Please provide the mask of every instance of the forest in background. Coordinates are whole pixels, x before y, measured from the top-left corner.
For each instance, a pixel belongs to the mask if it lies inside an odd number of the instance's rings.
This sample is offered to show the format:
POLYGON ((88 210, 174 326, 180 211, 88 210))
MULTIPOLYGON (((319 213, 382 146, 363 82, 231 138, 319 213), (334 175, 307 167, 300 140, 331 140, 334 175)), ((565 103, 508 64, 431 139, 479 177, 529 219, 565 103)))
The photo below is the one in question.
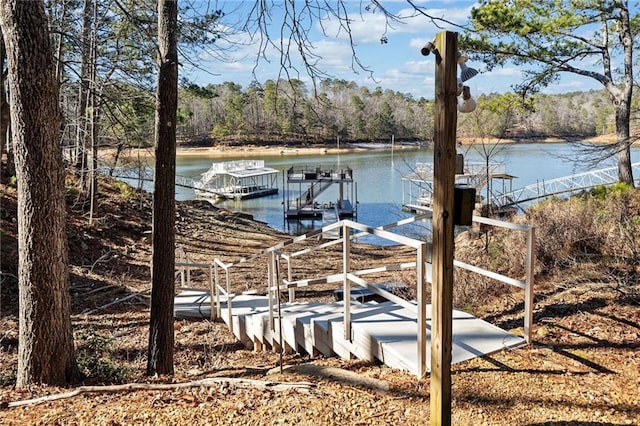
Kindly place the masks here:
MULTIPOLYGON (((231 82, 215 85, 198 86, 186 83, 179 88, 178 137, 180 144, 206 146, 223 144, 334 143, 338 140, 345 142, 369 142, 390 141, 392 137, 399 141, 431 141, 433 133, 433 101, 378 87, 373 90, 350 81, 328 78, 315 87, 315 91, 300 80, 254 82, 247 87, 231 82)), ((458 115, 458 135, 467 138, 529 139, 555 137, 563 138, 586 138, 615 132, 614 111, 604 89, 553 95, 537 94, 524 102, 516 93, 484 94, 477 97, 478 107, 474 113, 458 115)), ((121 99, 109 109, 116 115, 105 118, 102 146, 147 146, 153 139, 153 94, 129 86, 130 98, 121 99)), ((640 109, 636 100, 634 111, 640 109)))
MULTIPOLYGON (((200 86, 184 79, 179 87, 178 142, 184 145, 209 146, 223 144, 333 144, 339 139, 345 142, 387 142, 392 139, 430 142, 433 136, 433 99, 419 98, 382 87, 371 88, 359 85, 340 76, 326 79, 315 79, 315 83, 299 80, 274 80, 256 81, 244 87, 236 82, 200 86)), ((131 148, 152 147, 155 98, 154 56, 155 6, 153 2, 125 2, 121 4, 73 1, 46 3, 61 91, 60 98, 64 119, 62 143, 67 161, 80 167, 88 163, 88 154, 99 148, 114 148, 119 152, 131 148)), ((539 93, 525 99, 515 92, 479 94, 471 87, 479 105, 475 112, 458 116, 458 136, 467 139, 501 138, 506 139, 564 138, 577 139, 615 133, 615 109, 605 89, 552 95, 539 93)), ((216 58, 218 40, 228 37, 221 22, 224 12, 215 8, 202 13, 186 4, 180 13, 180 56, 185 65, 207 71, 210 64, 194 63, 205 52, 216 58)), ((640 101, 636 95, 633 102, 631 123, 637 123, 640 101)), ((1 121, 0 140, 3 146, 8 118, 1 121)), ((8 104, 2 104, 3 117, 8 117, 8 104)))

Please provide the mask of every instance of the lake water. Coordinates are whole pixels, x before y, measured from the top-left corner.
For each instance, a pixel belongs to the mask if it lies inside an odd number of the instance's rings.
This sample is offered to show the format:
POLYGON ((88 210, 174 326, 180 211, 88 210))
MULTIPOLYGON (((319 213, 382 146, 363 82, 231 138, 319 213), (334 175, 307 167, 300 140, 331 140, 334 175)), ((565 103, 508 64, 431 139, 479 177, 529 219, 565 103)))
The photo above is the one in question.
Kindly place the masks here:
MULTIPOLYGON (((211 166, 211 162, 228 161, 238 159, 261 159, 265 161, 265 165, 283 171, 293 166, 299 167, 308 166, 314 169, 318 166, 325 168, 351 167, 356 185, 358 206, 357 221, 373 227, 396 221, 409 215, 401 210, 403 199, 402 176, 410 172, 418 162, 432 163, 433 150, 425 148, 395 150, 380 150, 339 154, 309 155, 244 156, 219 158, 205 157, 178 157, 176 174, 196 179, 211 166)), ((492 157, 492 162, 505 162, 506 172, 517 177, 513 181, 513 190, 540 181, 588 171, 579 161, 581 150, 570 144, 539 144, 500 145, 498 154, 492 157)), ((220 207, 251 214, 257 220, 265 222, 276 229, 294 234, 299 234, 320 226, 322 221, 285 221, 283 211, 286 187, 282 174, 279 178, 279 194, 267 197, 240 201, 228 200, 215 204, 220 207)), ((483 157, 475 148, 462 147, 457 152, 465 154, 465 161, 483 161, 483 157)), ((193 190, 177 187, 175 199, 184 200, 195 198, 193 190)), ((590 170, 616 165, 615 159, 608 159, 590 170)), ((640 149, 636 148, 632 151, 632 162, 640 162, 640 149)), ((289 198, 297 196, 298 191, 289 198)))

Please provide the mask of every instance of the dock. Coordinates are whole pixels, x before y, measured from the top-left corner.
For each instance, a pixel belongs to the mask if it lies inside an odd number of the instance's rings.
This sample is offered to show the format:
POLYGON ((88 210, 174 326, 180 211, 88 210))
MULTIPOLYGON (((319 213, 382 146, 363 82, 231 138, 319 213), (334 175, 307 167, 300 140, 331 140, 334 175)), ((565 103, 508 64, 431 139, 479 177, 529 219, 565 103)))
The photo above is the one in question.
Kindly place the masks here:
MULTIPOLYGON (((231 317, 225 300, 221 306, 221 318, 230 328, 238 340, 254 350, 278 349, 282 346, 284 352, 305 354, 313 357, 322 356, 338 356, 345 359, 355 358, 379 363, 415 374, 419 374, 417 343, 417 317, 415 312, 392 302, 379 303, 374 301, 362 303, 351 301, 351 339, 345 339, 343 316, 344 302, 283 303, 280 310, 282 319, 280 324, 277 314, 272 325, 269 319, 269 302, 267 296, 249 295, 236 295, 232 301, 231 317)), ((453 332, 452 363, 459 363, 472 358, 526 345, 525 339, 510 333, 461 310, 453 310, 453 332)), ((175 298, 175 316, 179 318, 209 318, 211 313, 209 295, 206 290, 185 290, 175 298)), ((430 348, 431 306, 427 305, 427 371, 430 371, 430 348)))
MULTIPOLYGON (((486 190, 491 194, 498 183, 501 187, 503 194, 506 190, 506 183, 511 188, 514 177, 506 172, 504 163, 467 162, 463 164, 461 162, 456 165, 455 184, 473 188, 476 192, 476 204, 480 206, 491 201, 483 198, 482 193, 486 190)), ((416 212, 432 207, 432 200, 434 180, 434 163, 416 163, 414 170, 402 176, 402 210, 416 212)))
MULTIPOLYGON (((175 296, 174 315, 179 318, 206 318, 224 321, 236 338, 249 348, 319 356, 337 356, 384 363, 391 367, 408 371, 420 378, 430 371, 430 335, 432 324, 428 284, 432 282, 431 248, 429 243, 385 230, 427 219, 429 215, 425 214, 375 228, 346 219, 279 243, 262 251, 231 262, 216 258, 210 263, 177 262, 183 285, 175 296), (351 241, 365 235, 373 235, 405 247, 402 255, 410 258, 393 260, 385 257, 374 257, 356 267, 352 261, 351 241), (240 275, 233 272, 241 263, 250 263, 252 267, 266 268, 267 275, 264 283, 242 292, 232 290, 245 287, 231 284, 240 275), (334 301, 296 301, 296 289, 308 291, 315 285, 334 290, 334 301), (318 256, 330 256, 332 260, 322 271, 300 267, 314 261, 318 256), (202 270, 198 282, 207 286, 194 289, 191 283, 191 271, 202 270), (316 238, 319 234, 338 230, 339 238, 329 241, 316 238), (397 278, 394 271, 416 271, 397 278)), ((524 292, 523 327, 513 333, 458 309, 452 310, 453 336, 453 361, 459 362, 505 349, 515 348, 531 342, 533 318, 533 252, 535 245, 533 226, 474 216, 474 221, 525 234, 525 277, 515 278, 456 260, 454 266, 505 283, 524 292)))
POLYGON ((356 217, 356 207, 352 202, 354 195, 355 183, 353 179, 353 170, 347 167, 337 168, 325 168, 318 166, 313 168, 307 167, 296 168, 291 166, 286 172, 286 198, 284 202, 284 215, 286 219, 317 219, 325 217, 327 211, 335 212, 337 216, 336 221, 345 218, 356 217), (337 192, 334 199, 324 200, 319 199, 320 195, 332 187, 337 188, 337 192))
POLYGON ((194 187, 197 198, 232 199, 241 200, 278 194, 277 179, 278 170, 265 166, 264 160, 236 160, 224 162, 213 163, 209 170, 201 175, 201 179, 194 182, 194 187))

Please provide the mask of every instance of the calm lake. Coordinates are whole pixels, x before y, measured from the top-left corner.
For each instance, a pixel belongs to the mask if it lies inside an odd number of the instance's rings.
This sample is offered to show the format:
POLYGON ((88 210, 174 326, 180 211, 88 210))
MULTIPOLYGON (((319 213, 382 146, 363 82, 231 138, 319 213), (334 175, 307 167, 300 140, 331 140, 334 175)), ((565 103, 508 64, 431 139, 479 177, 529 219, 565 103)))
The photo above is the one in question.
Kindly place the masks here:
MULTIPOLYGON (((228 161, 239 159, 261 159, 265 161, 265 165, 283 171, 293 166, 300 167, 307 166, 314 169, 318 166, 325 168, 350 167, 353 171, 358 203, 357 221, 373 227, 396 221, 409 215, 401 210, 403 198, 402 176, 408 174, 418 162, 431 163, 433 159, 433 151, 426 148, 425 149, 377 150, 353 153, 316 155, 241 156, 224 158, 200 157, 177 157, 177 174, 198 179, 202 173, 208 170, 212 162, 228 161)), ((492 162, 503 162, 506 167, 506 172, 517 177, 513 181, 513 189, 541 181, 601 168, 615 166, 615 159, 610 159, 600 163, 597 167, 587 168, 579 162, 580 149, 572 145, 557 143, 521 144, 500 146, 497 153, 492 158, 492 162)), ((234 211, 241 211, 252 215, 257 220, 268 223, 272 228, 298 235, 321 225, 320 221, 288 221, 284 219, 283 208, 286 186, 283 173, 279 178, 279 194, 261 198, 240 201, 226 200, 215 205, 234 211)), ((457 150, 465 155, 465 161, 483 161, 483 156, 473 147, 462 147, 457 150)), ((181 200, 193 199, 195 194, 191 189, 176 187, 176 199, 181 200)), ((632 162, 640 162, 640 147, 632 150, 632 162)))

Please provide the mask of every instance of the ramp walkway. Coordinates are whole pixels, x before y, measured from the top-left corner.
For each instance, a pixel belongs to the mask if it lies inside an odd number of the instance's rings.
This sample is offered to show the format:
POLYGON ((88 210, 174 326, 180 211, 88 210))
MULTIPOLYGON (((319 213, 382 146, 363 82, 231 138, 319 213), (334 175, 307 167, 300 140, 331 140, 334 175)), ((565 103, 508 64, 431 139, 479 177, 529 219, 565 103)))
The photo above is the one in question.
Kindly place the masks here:
MULTIPOLYGON (((505 207, 514 206, 519 204, 548 198, 559 195, 577 193, 588 190, 601 185, 612 185, 618 182, 618 166, 580 173, 549 180, 536 182, 535 184, 528 185, 513 191, 494 195, 494 204, 500 207, 505 207)), ((640 184, 640 163, 632 163, 632 169, 633 175, 636 176, 636 184, 640 184)))
MULTIPOLYGON (((174 308, 175 317, 222 319, 240 342, 256 350, 271 350, 376 361, 422 377, 430 371, 430 352, 431 306, 422 302, 427 300, 427 285, 431 280, 430 252, 427 243, 389 232, 389 229, 419 220, 428 220, 432 215, 427 213, 374 229, 346 219, 304 235, 291 238, 258 254, 227 264, 216 258, 211 265, 176 262, 176 267, 186 274, 185 285, 176 296, 174 308), (386 264, 357 269, 351 269, 351 240, 369 234, 415 249, 415 261, 395 264, 386 264), (231 289, 231 271, 242 262, 265 260, 268 279, 267 288, 259 295, 254 288, 250 294, 232 294, 231 289), (304 255, 320 256, 315 252, 342 244, 342 262, 336 263, 337 272, 330 275, 294 278, 292 264, 297 260, 304 262, 304 255), (414 271, 417 298, 408 300, 388 290, 404 283, 366 281, 365 276, 379 277, 384 271, 414 271), (332 284, 342 291, 341 302, 296 302, 296 289, 332 284), (189 282, 189 271, 197 268, 208 270, 209 289, 193 289, 189 282), (334 240, 319 240, 314 246, 295 249, 295 245, 337 230, 341 238, 334 240), (375 293, 380 301, 357 302, 357 297, 363 291, 375 293)), ((531 336, 533 289, 533 227, 474 216, 475 221, 490 225, 503 227, 526 234, 527 254, 525 280, 519 280, 455 260, 454 266, 507 283, 524 290, 523 335, 513 334, 461 310, 453 310, 452 363, 528 344, 531 336)))

